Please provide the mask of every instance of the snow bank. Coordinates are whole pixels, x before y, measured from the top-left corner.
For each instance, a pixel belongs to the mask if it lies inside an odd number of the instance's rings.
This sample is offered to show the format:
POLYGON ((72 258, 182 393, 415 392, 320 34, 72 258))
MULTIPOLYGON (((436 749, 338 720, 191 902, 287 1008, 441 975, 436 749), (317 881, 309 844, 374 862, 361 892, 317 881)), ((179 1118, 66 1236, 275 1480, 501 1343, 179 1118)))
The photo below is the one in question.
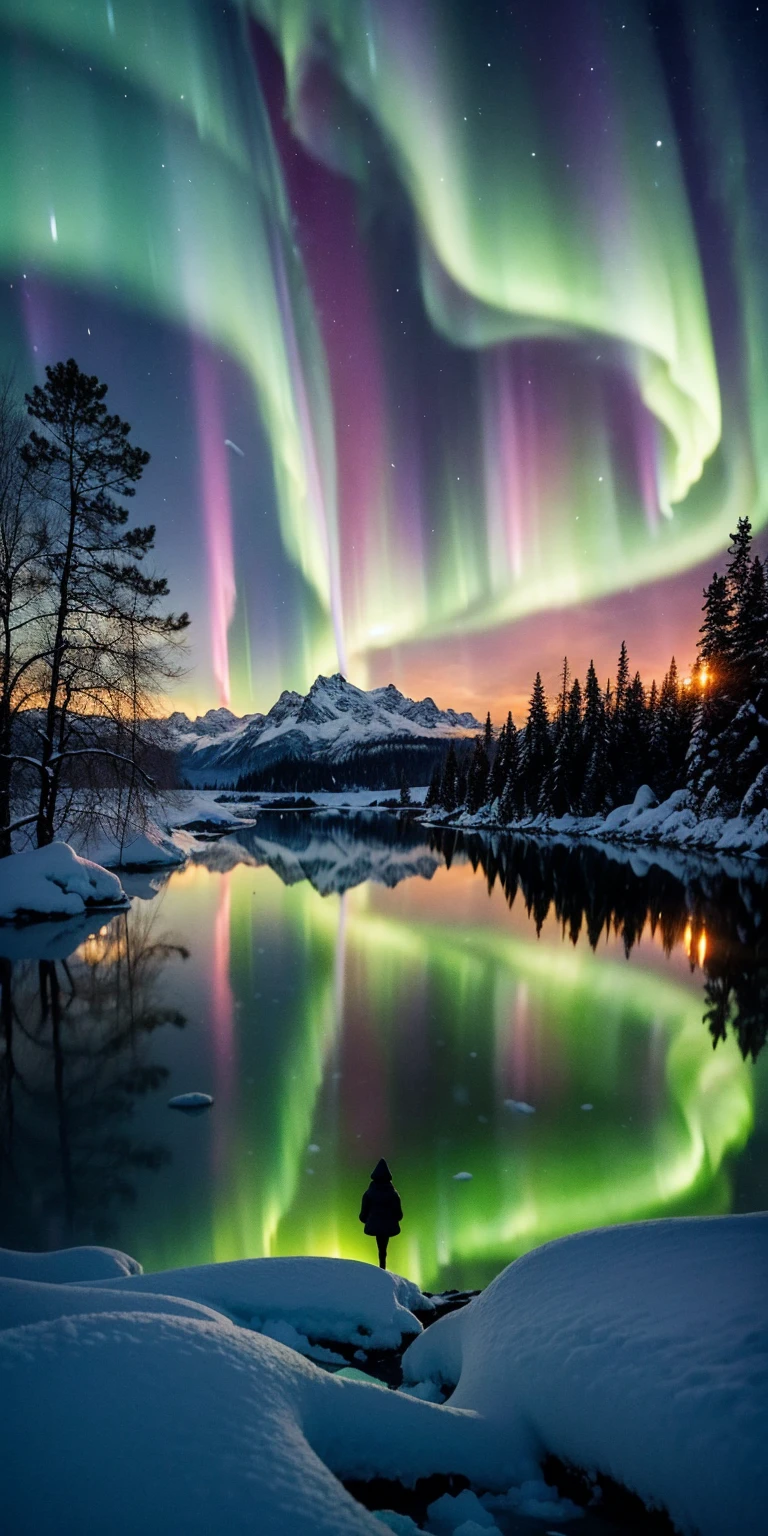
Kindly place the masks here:
MULTIPOLYGON (((47 1283, 23 1279, 0 1279, 0 1331, 41 1322, 49 1322, 66 1317, 121 1312, 136 1304, 127 1302, 124 1293, 103 1287, 61 1283, 47 1283)), ((191 1316, 200 1320, 219 1322, 221 1317, 213 1310, 189 1301, 151 1293, 142 1293, 140 1311, 144 1314, 159 1313, 165 1315, 191 1316)))
POLYGON ((593 1232, 555 1242, 515 1262, 465 1309, 448 1314, 418 1336, 403 1359, 408 1380, 457 1383, 448 1406, 323 1372, 301 1353, 313 1328, 339 1338, 395 1339, 420 1327, 407 1308, 424 1301, 411 1283, 362 1263, 314 1259, 254 1260, 146 1276, 124 1272, 133 1262, 111 1250, 87 1249, 52 1255, 0 1255, 4 1269, 21 1277, 0 1281, 0 1442, 4 1446, 3 1529, 11 1536, 77 1531, 79 1536, 226 1532, 281 1536, 381 1536, 382 1527, 408 1531, 404 1516, 377 1517, 350 1498, 338 1479, 391 1478, 407 1485, 436 1472, 464 1474, 474 1488, 432 1504, 428 1529, 470 1536, 495 1528, 494 1514, 565 1522, 579 1513, 540 1480, 539 1459, 548 1450, 588 1471, 607 1473, 668 1510, 684 1534, 757 1536, 764 1528, 763 1465, 768 1413, 768 1328, 763 1311, 768 1282, 768 1216, 662 1221, 593 1232), (235 1325, 235 1316, 251 1321, 258 1309, 269 1337, 235 1325), (101 1284, 90 1275, 107 1267, 101 1284))
POLYGON ((0 859, 0 920, 80 914, 92 906, 125 907, 127 900, 119 879, 103 867, 79 856, 65 843, 55 842, 44 848, 28 850, 0 859))
POLYGON ((405 1338, 421 1332, 421 1324, 411 1310, 430 1311, 433 1305, 411 1281, 359 1261, 320 1258, 272 1258, 236 1261, 127 1277, 116 1283, 136 1297, 137 1306, 142 1292, 160 1293, 199 1302, 240 1323, 259 1328, 264 1320, 287 1322, 308 1339, 364 1343, 367 1348, 397 1348, 405 1338))
POLYGON ((548 1451, 585 1470, 607 1474, 637 1492, 646 1503, 665 1506, 682 1532, 716 1536, 730 1530, 753 1536, 765 1531, 764 1457, 768 1420, 768 1325, 764 1306, 768 1288, 768 1215, 649 1222, 579 1234, 536 1249, 510 1266, 470 1305, 439 1320, 412 1344, 402 1361, 406 1380, 457 1383, 450 1406, 479 1412, 490 1431, 504 1428, 510 1453, 521 1468, 548 1451))
MULTIPOLYGON (((215 1531, 270 1536, 381 1536, 382 1525, 347 1493, 337 1478, 397 1477, 408 1483, 434 1472, 460 1472, 481 1486, 501 1489, 510 1482, 503 1444, 474 1416, 332 1377, 281 1344, 226 1322, 126 1311, 75 1316, 18 1327, 0 1334, 0 1437, 3 1447, 3 1528, 7 1536, 58 1536, 62 1533, 163 1536, 172 1530, 203 1536, 215 1531)), ((143 1298, 132 1293, 123 1303, 140 1306, 143 1298)))
POLYGON ((642 785, 631 804, 619 806, 604 816, 581 817, 569 814, 557 817, 540 814, 507 824, 498 823, 498 801, 474 814, 431 811, 425 819, 428 824, 454 825, 464 829, 492 830, 501 827, 506 831, 595 839, 606 842, 660 844, 688 850, 768 856, 768 811, 762 810, 752 818, 744 814, 728 819, 721 816, 702 818, 697 816, 690 794, 684 789, 677 790, 660 804, 650 786, 642 785))
POLYGON ((133 827, 123 839, 102 831, 89 841, 85 849, 89 856, 108 868, 147 869, 174 867, 184 863, 187 855, 156 823, 150 823, 142 830, 133 827))
POLYGON ((42 1253, 17 1251, 0 1248, 0 1277, 54 1283, 65 1283, 98 1281, 142 1274, 141 1264, 130 1256, 118 1250, 103 1247, 91 1246, 52 1251, 42 1253))

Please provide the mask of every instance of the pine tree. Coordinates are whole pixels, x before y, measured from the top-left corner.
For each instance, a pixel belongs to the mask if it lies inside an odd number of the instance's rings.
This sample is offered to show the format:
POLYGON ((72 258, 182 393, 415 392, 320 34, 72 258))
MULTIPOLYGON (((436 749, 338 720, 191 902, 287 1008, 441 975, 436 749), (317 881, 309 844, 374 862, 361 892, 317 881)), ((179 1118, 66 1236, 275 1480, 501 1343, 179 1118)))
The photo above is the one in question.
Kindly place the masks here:
POLYGON ((704 620, 699 632, 698 653, 700 660, 707 673, 711 673, 722 683, 731 662, 731 645, 732 603, 729 595, 727 578, 715 572, 704 594, 703 612, 704 620))
POLYGON ((439 803, 443 809, 450 812, 456 809, 457 803, 457 786, 458 768, 456 751, 453 741, 451 741, 443 768, 440 789, 439 803))
POLYGON ((500 803, 500 820, 506 824, 519 818, 523 811, 523 788, 521 774, 520 736, 513 725, 510 713, 507 723, 507 750, 506 755, 507 775, 500 803))
POLYGON ((684 768, 693 723, 691 706, 696 703, 693 694, 681 686, 675 657, 673 656, 668 670, 663 679, 658 702, 656 732, 656 791, 663 798, 684 782, 684 768))
POLYGON ((731 537, 727 570, 727 588, 734 618, 738 611, 748 582, 751 560, 752 526, 748 517, 739 517, 737 525, 737 530, 731 537))
POLYGON ((626 642, 622 641, 618 660, 614 708, 614 713, 619 716, 623 710, 630 679, 630 670, 626 642))
POLYGON ((494 739, 494 729, 491 718, 490 711, 488 711, 486 718, 484 729, 484 744, 486 753, 490 756, 494 739))
POLYGON ((540 673, 537 672, 531 696, 525 734, 522 769, 525 805, 527 810, 533 814, 537 813, 544 798, 546 784, 552 767, 553 751, 546 697, 540 673))
POLYGON ((509 822, 521 814, 522 807, 521 796, 520 759, 521 751, 521 736, 516 729, 511 713, 509 711, 506 724, 505 759, 505 778, 500 799, 500 817, 503 822, 509 822))
POLYGON ((766 607, 766 590, 765 569, 758 556, 751 563, 734 617, 732 644, 732 655, 738 674, 742 692, 757 698, 757 693, 762 690, 765 679, 765 664, 768 653, 768 611, 766 607))
POLYGON ((492 763, 489 784, 489 799, 493 801, 499 799, 503 791, 508 769, 507 760, 507 749, 508 727, 506 722, 500 730, 492 763))
POLYGON ((569 701, 566 729, 571 741, 571 755, 573 766, 571 788, 571 798, 574 811, 580 803, 586 765, 583 732, 583 696, 580 682, 577 676, 572 684, 569 701))
POLYGON ((611 690, 609 682, 604 695, 600 689, 593 663, 589 665, 586 686, 586 701, 583 724, 583 746, 585 762, 584 782, 581 799, 582 810, 585 815, 596 815, 602 813, 612 801, 610 794, 612 785, 611 762, 611 690))
POLYGON ((122 502, 133 497, 150 455, 129 441, 131 426, 103 404, 108 386, 81 372, 74 358, 46 369, 46 382, 26 396, 28 414, 41 428, 34 427, 22 452, 31 487, 48 508, 47 566, 51 600, 50 633, 42 656, 40 782, 37 815, 37 845, 48 845, 55 835, 57 803, 64 767, 73 758, 103 757, 138 773, 136 723, 140 699, 154 678, 171 675, 163 658, 169 643, 188 626, 188 616, 158 613, 158 603, 169 595, 166 580, 145 573, 141 563, 154 546, 155 526, 127 528, 129 512, 122 502), (73 736, 75 715, 80 711, 79 736, 96 731, 100 714, 114 709, 126 710, 132 722, 132 761, 97 737, 83 746, 73 736))
POLYGON ((585 684, 583 725, 583 743, 587 760, 591 756, 599 731, 603 728, 605 711, 603 698, 593 661, 590 661, 585 684))
POLYGON ((558 694, 555 718, 555 740, 564 731, 568 706, 571 676, 568 659, 566 655, 563 659, 562 670, 560 676, 560 689, 558 694))
POLYGON ((440 803, 441 781, 442 776, 440 763, 437 763, 433 770, 425 799, 425 807, 428 808, 434 807, 440 803))
POLYGON ((687 781, 703 815, 737 812, 745 795, 750 806, 749 791, 758 781, 768 758, 768 727, 765 722, 768 694, 766 684, 768 652, 768 610, 764 564, 752 555, 752 530, 749 518, 741 518, 731 539, 726 577, 715 576, 705 592, 704 623, 700 631, 698 689, 700 699, 687 760, 687 781))
POLYGON ((621 797, 628 801, 633 799, 638 789, 648 779, 649 761, 649 739, 646 694, 640 675, 637 670, 627 690, 624 709, 625 774, 621 797))
POLYGON ((606 708, 606 714, 610 724, 609 734, 611 765, 612 789, 618 803, 622 803, 626 800, 632 775, 632 756, 631 743, 628 737, 625 715, 630 679, 629 663, 626 643, 622 641, 618 660, 615 692, 612 711, 606 708))
POLYGON ((567 813, 577 813, 580 807, 584 773, 581 710, 582 704, 580 683, 576 678, 569 693, 566 715, 555 749, 553 765, 549 785, 548 799, 554 815, 561 816, 567 813))
POLYGON ((482 737, 477 737, 467 779, 466 805, 469 812, 474 815, 485 802, 488 784, 489 766, 485 745, 482 737))
POLYGON ((401 807, 411 806, 412 801, 411 792, 404 771, 401 774, 399 792, 399 803, 401 807))

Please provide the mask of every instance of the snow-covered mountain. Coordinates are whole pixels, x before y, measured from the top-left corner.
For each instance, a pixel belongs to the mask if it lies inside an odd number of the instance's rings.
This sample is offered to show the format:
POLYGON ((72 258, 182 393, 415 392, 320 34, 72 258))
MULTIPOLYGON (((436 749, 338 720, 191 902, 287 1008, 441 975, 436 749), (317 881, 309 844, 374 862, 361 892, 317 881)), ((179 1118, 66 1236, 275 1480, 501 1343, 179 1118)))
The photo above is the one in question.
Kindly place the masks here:
POLYGON ((239 719, 226 709, 212 710, 193 722, 177 711, 168 721, 180 755, 180 767, 185 780, 194 785, 230 786, 246 776, 254 787, 297 788, 341 787, 358 782, 377 783, 377 773, 382 787, 398 784, 398 763, 412 782, 426 782, 436 757, 443 754, 448 740, 471 736, 481 728, 472 714, 439 709, 430 697, 417 701, 405 698, 393 684, 365 692, 337 674, 331 677, 318 676, 306 696, 285 690, 266 715, 256 714, 239 719))
POLYGON ((192 721, 184 712, 176 711, 168 717, 167 724, 177 737, 185 737, 194 736, 204 740, 219 737, 254 721, 262 721, 265 717, 259 714, 253 714, 239 717, 226 707, 210 708, 204 715, 199 715, 192 721))

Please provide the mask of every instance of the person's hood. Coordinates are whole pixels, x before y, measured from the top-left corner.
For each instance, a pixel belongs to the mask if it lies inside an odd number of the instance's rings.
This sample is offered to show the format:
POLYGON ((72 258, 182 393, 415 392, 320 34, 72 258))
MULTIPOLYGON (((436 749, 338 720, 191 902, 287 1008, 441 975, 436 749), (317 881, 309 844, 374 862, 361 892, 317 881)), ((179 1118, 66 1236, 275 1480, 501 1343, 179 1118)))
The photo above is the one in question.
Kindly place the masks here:
POLYGON ((391 1182, 392 1178, 391 1172, 385 1159, 381 1158, 372 1172, 371 1176, 371 1180, 375 1182, 391 1182))

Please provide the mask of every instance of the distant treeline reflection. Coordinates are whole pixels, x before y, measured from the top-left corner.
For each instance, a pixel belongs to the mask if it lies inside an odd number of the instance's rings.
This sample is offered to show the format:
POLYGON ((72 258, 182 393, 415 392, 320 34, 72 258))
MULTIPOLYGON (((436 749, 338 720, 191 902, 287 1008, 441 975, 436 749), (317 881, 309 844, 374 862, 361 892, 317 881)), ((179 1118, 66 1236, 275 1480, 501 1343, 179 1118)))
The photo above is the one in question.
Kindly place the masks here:
POLYGON ((684 946, 692 971, 699 968, 706 979, 704 1020, 716 1045, 732 1030, 744 1058, 755 1060, 765 1044, 768 1031, 768 939, 762 919, 767 905, 768 871, 759 866, 752 870, 742 860, 737 873, 716 865, 684 876, 656 861, 643 868, 647 855, 630 856, 589 846, 506 835, 492 836, 446 829, 426 828, 428 843, 450 866, 454 858, 465 858, 485 875, 489 893, 499 884, 510 908, 519 894, 538 934, 552 909, 573 944, 584 938, 593 949, 611 932, 621 937, 627 957, 646 931, 659 938, 666 954, 684 946))

